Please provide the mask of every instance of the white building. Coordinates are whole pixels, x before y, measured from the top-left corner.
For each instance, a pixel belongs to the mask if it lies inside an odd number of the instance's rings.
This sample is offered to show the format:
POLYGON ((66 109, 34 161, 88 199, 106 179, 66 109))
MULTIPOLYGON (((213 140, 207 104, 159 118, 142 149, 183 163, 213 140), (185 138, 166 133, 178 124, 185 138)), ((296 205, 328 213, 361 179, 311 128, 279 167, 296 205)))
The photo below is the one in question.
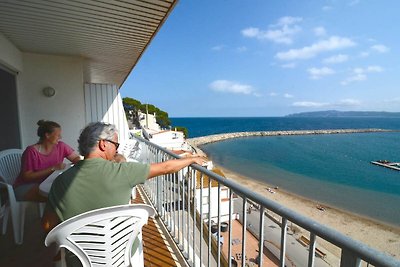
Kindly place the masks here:
POLYGON ((154 131, 160 131, 161 129, 160 125, 157 123, 156 118, 156 114, 148 114, 144 113, 139 110, 138 115, 138 117, 139 123, 142 128, 148 129, 154 131))
POLYGON ((183 151, 193 153, 192 147, 186 142, 185 137, 183 132, 171 130, 162 130, 160 126, 156 120, 156 114, 146 114, 139 111, 138 114, 139 124, 141 125, 143 134, 148 140, 166 149, 173 151, 183 151))
MULTIPOLYGON (((209 180, 208 176, 203 176, 203 187, 201 187, 201 181, 200 177, 197 177, 196 192, 197 211, 203 213, 204 219, 208 221, 209 217, 214 223, 218 223, 218 205, 216 204, 214 205, 209 203, 219 203, 218 194, 218 183, 214 180, 211 181, 210 199, 209 196, 209 180), (202 199, 202 210, 200 210, 200 202, 202 199)), ((220 214, 221 222, 229 222, 229 190, 226 186, 221 186, 220 191, 220 214)), ((234 199, 231 200, 234 201, 234 199)))
POLYGON ((178 151, 180 150, 188 152, 193 153, 193 149, 192 148, 186 141, 183 132, 170 130, 163 130, 165 131, 153 132, 149 135, 149 140, 154 143, 162 147, 172 151, 178 151))

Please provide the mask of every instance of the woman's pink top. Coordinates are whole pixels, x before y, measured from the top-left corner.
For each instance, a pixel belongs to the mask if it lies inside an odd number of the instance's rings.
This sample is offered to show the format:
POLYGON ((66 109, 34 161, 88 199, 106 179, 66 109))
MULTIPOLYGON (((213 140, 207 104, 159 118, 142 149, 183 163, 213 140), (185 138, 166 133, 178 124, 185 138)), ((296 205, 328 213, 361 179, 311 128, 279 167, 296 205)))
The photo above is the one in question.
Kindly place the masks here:
MULTIPOLYGON (((27 147, 24 152, 22 156, 22 160, 21 164, 22 172, 29 171, 38 171, 46 169, 54 166, 58 164, 63 162, 63 160, 74 152, 72 148, 63 142, 59 141, 54 147, 51 153, 47 155, 41 153, 32 145, 27 147)), ((20 174, 17 178, 14 184, 14 187, 24 184, 33 183, 30 181, 25 181, 20 174)), ((35 183, 40 183, 45 180, 47 176, 39 180, 35 181, 35 183)))

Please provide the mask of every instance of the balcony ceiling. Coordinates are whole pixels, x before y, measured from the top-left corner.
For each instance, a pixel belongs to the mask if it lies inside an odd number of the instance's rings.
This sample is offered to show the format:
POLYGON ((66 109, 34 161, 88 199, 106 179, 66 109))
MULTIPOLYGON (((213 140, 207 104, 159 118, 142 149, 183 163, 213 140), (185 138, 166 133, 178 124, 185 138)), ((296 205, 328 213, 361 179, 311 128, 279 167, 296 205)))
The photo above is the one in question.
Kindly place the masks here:
POLYGON ((177 0, 106 0, 102 1, 84 0, 54 0, 50 1, 36 0, 19 1, 12 0, 8 1, 0 1, 0 31, 7 38, 22 52, 80 57, 85 59, 84 70, 84 81, 91 83, 111 83, 121 85, 137 62, 175 5, 177 0))

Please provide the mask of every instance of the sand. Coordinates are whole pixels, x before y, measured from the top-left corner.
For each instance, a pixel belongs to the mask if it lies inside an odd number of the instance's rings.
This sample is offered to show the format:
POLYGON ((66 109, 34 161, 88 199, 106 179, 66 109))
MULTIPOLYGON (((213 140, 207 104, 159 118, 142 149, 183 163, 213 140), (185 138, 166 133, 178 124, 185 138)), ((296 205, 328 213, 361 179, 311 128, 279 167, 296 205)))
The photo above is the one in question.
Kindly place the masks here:
MULTIPOLYGON (((216 167, 222 170, 226 177, 234 180, 242 185, 262 195, 267 198, 272 200, 320 223, 336 230, 354 239, 366 244, 375 249, 383 252, 400 260, 400 227, 392 226, 353 214, 348 212, 324 205, 324 212, 316 208, 321 204, 312 200, 308 199, 286 192, 281 189, 273 189, 271 185, 248 178, 221 167, 216 167), (276 193, 270 193, 267 189, 269 187, 276 193)), ((322 240, 318 240, 319 246, 321 246, 336 256, 340 256, 340 250, 331 244, 322 240)))

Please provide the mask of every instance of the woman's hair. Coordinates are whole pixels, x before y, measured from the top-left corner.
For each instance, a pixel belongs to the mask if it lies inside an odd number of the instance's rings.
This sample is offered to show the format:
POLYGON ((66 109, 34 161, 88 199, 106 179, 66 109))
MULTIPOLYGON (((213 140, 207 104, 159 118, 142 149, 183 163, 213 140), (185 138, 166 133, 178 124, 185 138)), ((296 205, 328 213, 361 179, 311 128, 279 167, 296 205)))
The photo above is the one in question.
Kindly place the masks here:
POLYGON ((37 130, 37 135, 39 136, 40 140, 41 141, 45 139, 46 135, 46 134, 50 134, 57 128, 61 128, 61 126, 57 123, 52 121, 40 120, 37 123, 38 127, 39 126, 37 130))
POLYGON ((78 140, 80 154, 86 157, 88 154, 94 150, 95 146, 99 140, 106 139, 111 140, 117 132, 115 125, 101 122, 97 122, 95 123, 91 123, 84 128, 81 133, 78 140))

